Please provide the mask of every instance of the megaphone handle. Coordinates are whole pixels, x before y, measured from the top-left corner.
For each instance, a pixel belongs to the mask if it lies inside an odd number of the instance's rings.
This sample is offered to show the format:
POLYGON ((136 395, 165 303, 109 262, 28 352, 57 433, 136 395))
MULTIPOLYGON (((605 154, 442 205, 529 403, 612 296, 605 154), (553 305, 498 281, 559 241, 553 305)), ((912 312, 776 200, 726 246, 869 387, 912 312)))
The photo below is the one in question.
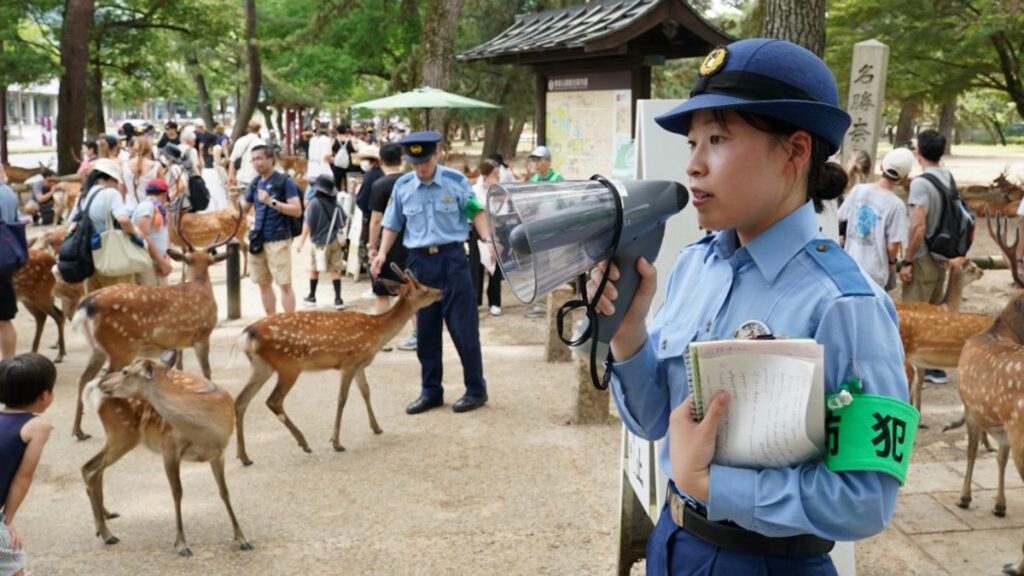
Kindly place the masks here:
POLYGON ((601 316, 598 322, 598 332, 597 337, 599 342, 608 345, 614 335, 624 315, 629 308, 639 283, 639 276, 636 269, 638 259, 643 256, 650 262, 654 262, 660 250, 666 226, 662 222, 646 234, 632 241, 628 238, 619 245, 625 244, 611 257, 619 271, 619 279, 614 284, 618 294, 615 304, 615 313, 609 316, 601 316))

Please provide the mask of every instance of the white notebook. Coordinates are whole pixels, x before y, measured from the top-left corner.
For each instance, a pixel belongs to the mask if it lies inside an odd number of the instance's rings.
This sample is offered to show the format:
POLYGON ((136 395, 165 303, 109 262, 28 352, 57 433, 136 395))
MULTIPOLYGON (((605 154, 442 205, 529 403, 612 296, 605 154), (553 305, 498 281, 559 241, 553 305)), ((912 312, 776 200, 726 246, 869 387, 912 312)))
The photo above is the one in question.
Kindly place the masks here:
POLYGON ((723 465, 751 468, 776 468, 797 465, 819 456, 825 441, 824 418, 824 348, 812 340, 728 340, 691 343, 689 348, 688 377, 693 400, 693 416, 697 421, 703 418, 705 408, 717 391, 726 391, 732 396, 728 409, 719 427, 714 462, 723 465))

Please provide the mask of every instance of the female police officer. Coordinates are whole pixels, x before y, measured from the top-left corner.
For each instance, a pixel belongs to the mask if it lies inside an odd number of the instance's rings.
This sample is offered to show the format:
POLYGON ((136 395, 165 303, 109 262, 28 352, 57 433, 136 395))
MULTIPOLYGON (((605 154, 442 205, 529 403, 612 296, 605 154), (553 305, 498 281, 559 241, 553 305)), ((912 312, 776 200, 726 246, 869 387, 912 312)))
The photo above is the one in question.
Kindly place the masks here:
POLYGON ((468 180, 462 173, 439 165, 435 153, 441 134, 432 131, 412 133, 400 141, 405 156, 415 169, 395 182, 391 202, 383 216, 381 246, 371 265, 372 275, 379 275, 387 254, 405 223, 404 245, 409 249, 408 266, 421 283, 442 289, 442 300, 417 312, 417 355, 421 365, 421 395, 405 409, 411 415, 443 405, 442 368, 442 320, 446 323, 463 365, 466 394, 453 405, 454 412, 466 412, 482 406, 488 399, 483 375, 478 320, 473 287, 464 246, 468 234, 467 215, 482 238, 490 242, 484 214, 468 180))
MULTIPOLYGON (((911 439, 917 413, 906 405, 907 389, 895 312, 887 295, 871 283, 843 250, 819 233, 814 212, 842 191, 845 178, 839 166, 825 162, 838 148, 851 120, 839 107, 835 81, 824 63, 810 52, 783 40, 749 39, 713 51, 704 61, 690 99, 656 120, 666 130, 687 135, 691 152, 687 172, 700 226, 718 232, 683 250, 672 272, 664 304, 649 330, 644 323, 656 285, 654 268, 642 259, 636 264, 642 282, 631 303, 617 302, 614 287, 599 301, 598 308, 608 314, 617 304, 630 306, 613 340, 613 396, 627 428, 649 440, 669 436, 660 458, 663 470, 671 470, 670 496, 647 547, 647 574, 836 574, 828 553, 836 539, 856 540, 882 531, 890 519, 909 458, 909 446, 900 444, 856 464, 829 457, 832 452, 848 454, 844 442, 875 435, 871 430, 831 439, 822 459, 792 467, 756 470, 712 464, 717 426, 729 403, 727 395, 716 395, 703 422, 691 420, 684 352, 691 341, 731 338, 749 329, 794 338, 812 338, 824 346, 826 395, 845 387, 856 393, 841 419, 861 417, 868 408, 886 422, 911 420, 901 435, 885 436, 896 444, 911 439)), ((594 270, 588 287, 592 294, 603 270, 594 270)))

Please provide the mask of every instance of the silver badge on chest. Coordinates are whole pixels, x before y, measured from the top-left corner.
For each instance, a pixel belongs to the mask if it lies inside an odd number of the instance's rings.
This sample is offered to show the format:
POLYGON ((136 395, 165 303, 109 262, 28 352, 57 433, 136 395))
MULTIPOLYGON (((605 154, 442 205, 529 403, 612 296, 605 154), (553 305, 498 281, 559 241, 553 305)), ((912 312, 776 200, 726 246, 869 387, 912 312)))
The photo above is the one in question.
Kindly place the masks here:
POLYGON ((765 337, 773 335, 765 323, 758 320, 749 320, 744 322, 734 331, 733 335, 734 339, 755 339, 759 337, 765 337))

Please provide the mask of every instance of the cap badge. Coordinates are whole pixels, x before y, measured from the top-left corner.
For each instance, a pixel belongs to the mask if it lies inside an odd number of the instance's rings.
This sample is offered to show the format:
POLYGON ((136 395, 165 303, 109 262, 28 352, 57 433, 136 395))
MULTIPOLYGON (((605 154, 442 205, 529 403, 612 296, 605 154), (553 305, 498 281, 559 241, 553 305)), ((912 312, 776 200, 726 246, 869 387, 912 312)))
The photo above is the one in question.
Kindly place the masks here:
POLYGON ((709 53, 700 66, 699 72, 701 76, 709 76, 719 70, 724 64, 728 56, 727 48, 718 48, 709 53))
POLYGON ((423 152, 423 148, 421 145, 415 144, 408 147, 411 154, 415 155, 419 155, 423 152))

